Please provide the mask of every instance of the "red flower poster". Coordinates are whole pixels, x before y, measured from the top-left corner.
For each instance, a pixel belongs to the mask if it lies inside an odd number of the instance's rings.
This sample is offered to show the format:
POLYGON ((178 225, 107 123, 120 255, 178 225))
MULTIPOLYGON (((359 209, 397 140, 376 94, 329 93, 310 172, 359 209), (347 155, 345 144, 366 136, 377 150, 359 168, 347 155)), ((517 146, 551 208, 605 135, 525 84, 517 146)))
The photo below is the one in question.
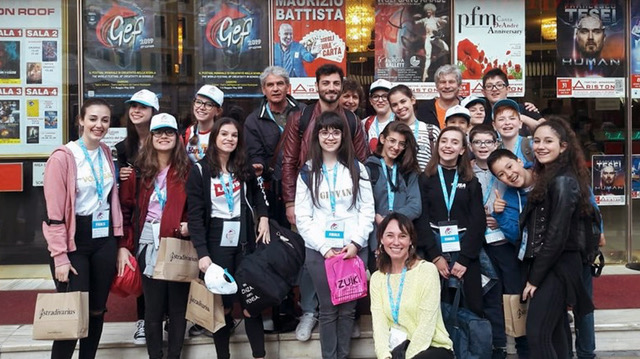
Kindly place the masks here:
MULTIPOLYGON (((462 72, 463 82, 469 84, 470 94, 482 97, 482 77, 488 71, 497 67, 506 73, 509 81, 509 97, 524 97, 525 83, 524 69, 525 65, 525 12, 524 1, 487 0, 480 2, 473 0, 457 0, 455 4, 454 31, 456 42, 456 47, 454 52, 455 62, 462 72)), ((461 93, 464 97, 469 94, 461 93)))

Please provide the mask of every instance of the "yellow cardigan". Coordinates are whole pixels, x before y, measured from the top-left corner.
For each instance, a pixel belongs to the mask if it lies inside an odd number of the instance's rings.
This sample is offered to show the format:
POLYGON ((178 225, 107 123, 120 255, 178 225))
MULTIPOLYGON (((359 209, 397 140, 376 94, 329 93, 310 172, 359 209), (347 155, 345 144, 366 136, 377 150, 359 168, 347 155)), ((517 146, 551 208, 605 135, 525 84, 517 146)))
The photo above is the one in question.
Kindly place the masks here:
MULTIPOLYGON (((406 358, 411 358, 430 347, 438 347, 452 349, 453 345, 446 330, 442 317, 440 305, 440 280, 438 272, 434 264, 426 261, 421 261, 413 268, 407 271, 400 303, 399 314, 399 324, 407 334, 410 344, 406 352, 406 358)), ((393 323, 387 287, 387 275, 378 271, 372 275, 370 282, 370 295, 374 342, 377 359, 391 358, 391 353, 389 349, 389 331, 393 323)), ((390 281, 393 301, 397 296, 401 274, 390 274, 390 281)))

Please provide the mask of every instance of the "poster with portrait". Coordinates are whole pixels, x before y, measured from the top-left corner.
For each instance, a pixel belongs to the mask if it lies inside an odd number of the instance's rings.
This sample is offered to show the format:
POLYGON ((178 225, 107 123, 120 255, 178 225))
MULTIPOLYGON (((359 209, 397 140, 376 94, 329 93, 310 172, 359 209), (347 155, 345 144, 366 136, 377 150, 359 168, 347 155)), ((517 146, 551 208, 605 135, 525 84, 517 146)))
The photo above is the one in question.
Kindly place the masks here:
POLYGON ((434 98, 437 94, 434 82, 434 73, 442 65, 451 63, 451 2, 447 0, 418 0, 409 2, 401 0, 377 0, 375 20, 375 77, 405 84, 413 90, 417 99, 434 98))
POLYGON ((198 0, 198 11, 196 29, 196 35, 201 45, 201 53, 196 55, 197 88, 205 84, 214 85, 221 89, 226 97, 247 96, 261 96, 259 81, 259 74, 269 65, 269 51, 268 2, 257 0, 241 0, 232 2, 220 0, 198 0))
MULTIPOLYGON (((454 62, 460 69, 462 73, 463 83, 469 86, 462 86, 469 89, 471 95, 482 96, 482 75, 493 68, 499 68, 507 75, 509 83, 509 97, 523 97, 525 89, 524 81, 525 59, 525 4, 521 1, 511 1, 493 0, 479 2, 475 0, 460 0, 455 2, 454 30, 456 45, 454 53, 454 62)), ((461 93, 462 97, 470 94, 461 93)))
POLYGON ((10 156, 41 157, 48 156, 54 148, 63 143, 64 125, 58 125, 57 114, 54 127, 51 121, 47 124, 47 114, 55 113, 64 116, 63 97, 63 58, 62 51, 64 38, 62 24, 64 10, 60 1, 34 0, 26 0, 19 3, 15 2, 3 5, 0 14, 0 156, 10 156))
POLYGON ((632 199, 640 199, 640 155, 634 154, 632 157, 632 167, 631 171, 632 189, 632 199))
POLYGON ((632 98, 640 98, 640 1, 631 1, 631 18, 629 23, 631 35, 630 44, 631 80, 631 86, 632 98))
POLYGON ((345 20, 346 10, 345 1, 283 0, 274 0, 273 5, 273 64, 285 68, 289 73, 291 80, 291 92, 294 97, 301 99, 308 99, 317 98, 315 73, 318 68, 325 64, 333 64, 339 67, 346 73, 347 56, 346 49, 346 24, 345 20))
POLYGON ((625 170, 624 155, 592 155, 592 188, 598 205, 602 206, 625 205, 625 170))
POLYGON ((103 0, 85 0, 83 4, 83 42, 84 46, 83 59, 84 86, 83 93, 85 98, 97 97, 111 98, 113 102, 121 103, 141 89, 147 89, 156 93, 160 96, 160 79, 162 75, 160 68, 162 61, 157 57, 161 43, 161 33, 166 24, 154 24, 160 9, 156 1, 148 0, 123 0, 119 1, 103 0))
POLYGON ((607 98, 624 96, 625 50, 625 2, 621 0, 560 0, 557 7, 557 84, 557 97, 572 97, 607 98))

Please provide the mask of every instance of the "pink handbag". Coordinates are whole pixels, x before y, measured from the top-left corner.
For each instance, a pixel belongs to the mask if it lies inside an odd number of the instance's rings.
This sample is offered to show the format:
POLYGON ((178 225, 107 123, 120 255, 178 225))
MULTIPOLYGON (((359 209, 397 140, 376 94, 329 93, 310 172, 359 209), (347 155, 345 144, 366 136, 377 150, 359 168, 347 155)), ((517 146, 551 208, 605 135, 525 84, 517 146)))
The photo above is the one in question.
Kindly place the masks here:
POLYGON ((340 254, 325 260, 325 268, 329 286, 331 293, 331 298, 333 305, 337 305, 366 297, 367 293, 367 280, 363 261, 358 256, 345 260, 343 258, 344 254, 340 254))

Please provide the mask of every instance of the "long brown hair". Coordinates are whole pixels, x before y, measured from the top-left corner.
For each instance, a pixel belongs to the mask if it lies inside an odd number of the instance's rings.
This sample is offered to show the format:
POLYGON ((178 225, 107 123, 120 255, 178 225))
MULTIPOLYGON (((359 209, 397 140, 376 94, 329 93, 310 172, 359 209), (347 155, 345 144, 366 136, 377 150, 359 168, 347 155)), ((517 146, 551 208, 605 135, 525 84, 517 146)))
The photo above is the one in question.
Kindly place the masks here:
POLYGON ((221 129, 221 127, 227 124, 231 124, 238 130, 238 137, 236 149, 230 154, 226 169, 231 173, 233 173, 234 177, 241 181, 245 181, 250 177, 250 172, 247 167, 245 148, 243 138, 243 128, 235 119, 228 117, 223 117, 216 120, 212 129, 207 150, 205 156, 205 158, 211 169, 211 174, 216 176, 222 171, 219 158, 218 149, 216 145, 216 141, 221 129))
MULTIPOLYGON (((124 141, 126 158, 135 160, 137 155, 139 151, 139 142, 140 138, 137 130, 135 125, 130 119, 129 114, 132 103, 128 103, 125 108, 125 112, 123 118, 126 124, 126 129, 127 135, 124 141)), ((152 116, 158 113, 155 108, 147 106, 143 104, 137 103, 138 106, 144 106, 152 109, 151 117, 152 116)), ((150 126, 150 118, 147 122, 147 126, 150 126)))
MULTIPOLYGON (((148 187, 152 186, 153 182, 160 170, 160 165, 158 159, 158 153, 153 144, 153 135, 151 132, 144 142, 135 161, 135 165, 138 169, 143 183, 148 183, 148 187)), ((181 137, 176 130, 176 143, 171 152, 169 163, 171 172, 173 173, 173 178, 180 183, 185 183, 191 163, 187 156, 185 147, 181 137)))
POLYGON ((396 220, 398 222, 398 226, 401 231, 409 236, 411 243, 409 250, 408 257, 405 262, 405 267, 410 268, 420 257, 416 254, 417 233, 411 220, 404 215, 397 212, 392 212, 384 218, 382 222, 378 225, 377 232, 377 240, 379 244, 379 253, 377 259, 377 268, 383 273, 389 273, 391 268, 391 258, 385 251, 382 242, 384 234, 388 225, 392 220, 396 220))
POLYGON ((308 157, 311 161, 311 165, 310 178, 314 179, 313 185, 309 187, 313 205, 319 207, 318 198, 319 188, 322 178, 323 153, 319 140, 319 131, 327 129, 336 129, 342 132, 340 145, 338 149, 337 156, 338 161, 347 168, 350 174, 352 182, 352 202, 350 208, 354 207, 358 199, 359 193, 360 167, 356 164, 356 159, 351 137, 346 121, 337 113, 332 111, 328 111, 321 114, 316 121, 312 134, 308 157))
MULTIPOLYGON (((398 164, 400 173, 404 175, 410 172, 414 172, 419 173, 420 171, 419 164, 417 160, 417 143, 412 130, 408 125, 400 121, 391 121, 384 129, 380 135, 385 137, 385 139, 393 132, 403 135, 405 138, 406 147, 395 160, 398 164)), ((375 153, 381 157, 382 155, 383 144, 379 141, 378 141, 375 153)))
POLYGON ((435 144, 434 149, 432 152, 432 156, 425 169, 425 174, 429 177, 437 175, 440 162, 439 149, 439 143, 442 136, 447 132, 453 131, 457 132, 461 135, 464 152, 458 156, 457 163, 457 170, 460 179, 465 182, 469 181, 475 176, 468 156, 468 145, 465 133, 460 128, 452 126, 447 126, 440 133, 435 144))
POLYGON ((552 180, 560 174, 569 171, 576 179, 579 184, 580 191, 579 202, 580 213, 584 215, 593 213, 593 206, 590 200, 591 196, 589 178, 590 180, 590 173, 587 167, 583 152, 575 133, 570 127, 567 121, 561 117, 553 115, 545 118, 548 120, 539 125, 534 132, 533 135, 541 128, 546 126, 552 129, 555 134, 559 137, 560 144, 565 143, 567 148, 552 162, 545 165, 538 161, 534 164, 533 171, 536 181, 533 189, 528 198, 534 203, 538 203, 543 202, 548 190, 549 184, 552 180))

